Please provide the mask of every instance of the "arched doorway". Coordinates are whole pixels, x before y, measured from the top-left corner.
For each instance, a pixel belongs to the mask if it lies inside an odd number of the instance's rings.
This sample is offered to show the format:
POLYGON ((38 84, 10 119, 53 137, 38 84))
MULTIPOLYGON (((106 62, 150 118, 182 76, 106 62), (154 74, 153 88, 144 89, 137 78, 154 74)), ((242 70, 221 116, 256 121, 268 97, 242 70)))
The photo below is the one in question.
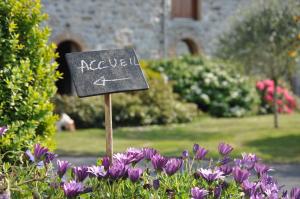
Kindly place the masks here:
POLYGON ((187 38, 188 39, 183 39, 178 42, 176 48, 176 54, 177 56, 188 55, 190 54, 195 55, 199 54, 199 49, 196 43, 191 39, 187 38))
POLYGON ((71 78, 71 76, 67 63, 65 56, 66 53, 74 52, 78 52, 82 50, 80 46, 75 42, 71 40, 66 40, 59 43, 56 51, 59 55, 59 56, 56 60, 56 61, 58 64, 59 65, 57 70, 61 73, 62 73, 62 78, 57 81, 56 84, 58 90, 56 91, 60 94, 72 95, 75 92, 73 86, 71 78))

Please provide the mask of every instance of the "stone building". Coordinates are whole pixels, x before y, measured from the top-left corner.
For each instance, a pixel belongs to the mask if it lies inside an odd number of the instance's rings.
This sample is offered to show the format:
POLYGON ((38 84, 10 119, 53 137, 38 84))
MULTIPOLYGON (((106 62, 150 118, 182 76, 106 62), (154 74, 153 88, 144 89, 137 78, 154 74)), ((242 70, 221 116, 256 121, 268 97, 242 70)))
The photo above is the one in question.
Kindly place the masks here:
POLYGON ((67 65, 63 55, 68 52, 88 50, 96 50, 129 47, 134 47, 139 57, 143 59, 169 57, 187 53, 196 54, 212 54, 216 46, 217 37, 229 28, 231 23, 231 19, 239 10, 245 8, 252 0, 225 0, 203 0, 94 0, 42 0, 44 6, 45 12, 49 14, 49 19, 48 24, 52 29, 52 35, 51 40, 58 45, 58 51, 61 56, 58 60, 59 65, 59 70, 64 73, 64 78, 57 83, 59 93, 68 94, 74 93, 67 65))

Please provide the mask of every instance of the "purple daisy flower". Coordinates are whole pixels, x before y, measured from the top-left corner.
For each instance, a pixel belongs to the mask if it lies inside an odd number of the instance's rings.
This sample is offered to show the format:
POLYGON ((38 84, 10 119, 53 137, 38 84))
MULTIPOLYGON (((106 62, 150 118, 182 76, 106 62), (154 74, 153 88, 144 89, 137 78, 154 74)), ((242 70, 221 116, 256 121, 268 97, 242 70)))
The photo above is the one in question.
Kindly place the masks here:
POLYGON ((99 178, 104 178, 106 176, 107 172, 107 170, 106 172, 104 166, 90 166, 92 167, 88 167, 88 171, 87 172, 92 176, 99 178))
POLYGON ((194 144, 193 147, 193 151, 195 154, 198 150, 200 146, 198 145, 200 144, 194 144))
POLYGON ((154 169, 158 171, 162 171, 166 164, 168 160, 164 157, 159 154, 155 154, 151 159, 151 163, 152 163, 154 169))
POLYGON ((170 176, 174 174, 181 168, 183 160, 182 162, 182 159, 172 158, 168 160, 164 168, 164 169, 167 174, 168 175, 170 176))
POLYGON ((135 164, 142 160, 144 158, 144 154, 143 150, 135 148, 128 148, 126 152, 126 154, 129 160, 129 162, 135 164))
POLYGON ((153 179, 153 188, 156 190, 158 190, 160 186, 160 182, 159 179, 155 179, 154 181, 153 179))
POLYGON ((79 183, 75 181, 70 181, 69 183, 66 183, 63 185, 63 189, 66 197, 69 198, 74 198, 81 194, 84 190, 84 187, 82 183, 79 183))
POLYGON ((129 165, 129 160, 127 155, 123 153, 117 153, 113 155, 113 162, 117 162, 122 163, 127 165, 128 163, 129 165))
POLYGON ((57 160, 57 173, 60 178, 62 178, 65 174, 67 170, 71 165, 68 161, 62 161, 64 160, 60 161, 62 160, 57 160))
POLYGON ((218 161, 219 165, 223 165, 227 164, 233 160, 229 157, 227 156, 225 156, 220 160, 218 161))
POLYGON ((120 162, 116 162, 112 165, 111 166, 108 171, 110 178, 114 180, 117 180, 125 176, 127 170, 124 164, 125 163, 120 162))
POLYGON ((54 160, 57 156, 58 155, 51 152, 47 152, 45 156, 45 163, 48 164, 54 160))
POLYGON ((74 175, 77 182, 81 182, 85 180, 88 175, 88 168, 85 166, 80 166, 78 167, 73 167, 72 170, 72 174, 74 175))
POLYGON ((42 159, 45 157, 49 150, 47 149, 49 148, 44 147, 39 144, 35 144, 34 147, 34 151, 33 155, 34 155, 36 161, 44 160, 42 159))
POLYGON ((264 190, 264 194, 268 197, 266 198, 274 199, 278 199, 279 197, 279 191, 277 187, 273 187, 269 186, 264 190))
POLYGON ((220 186, 217 186, 214 190, 214 197, 215 199, 219 199, 221 196, 222 190, 222 186, 218 185, 220 186))
POLYGON ((223 172, 217 169, 213 170, 209 169, 204 169, 200 168, 198 171, 198 172, 202 178, 203 178, 209 183, 210 183, 218 179, 224 179, 223 172))
POLYGON ((270 185, 276 185, 276 187, 278 183, 277 182, 275 179, 267 174, 263 174, 261 177, 260 181, 260 185, 263 189, 263 186, 270 185))
POLYGON ((272 169, 268 166, 264 164, 260 163, 255 163, 255 164, 254 168, 257 173, 259 177, 271 170, 272 169))
POLYGON ((284 199, 288 199, 288 191, 286 190, 285 189, 282 193, 282 197, 280 198, 284 199))
POLYGON ((182 157, 183 159, 187 159, 189 156, 188 150, 184 150, 182 153, 182 157))
POLYGON ((230 165, 226 164, 227 165, 223 165, 219 167, 219 170, 222 171, 224 176, 226 176, 232 173, 232 167, 230 165))
POLYGON ((209 151, 204 148, 200 147, 199 148, 196 152, 195 157, 197 160, 203 160, 208 152, 209 151))
POLYGON ((110 163, 110 158, 108 157, 103 157, 102 161, 102 165, 106 171, 109 169, 110 163))
POLYGON ((279 190, 278 184, 276 180, 275 180, 270 176, 266 175, 268 174, 263 174, 263 175, 258 183, 258 185, 260 189, 267 197, 268 198, 278 198, 279 190))
POLYGON ((273 197, 275 193, 278 197, 279 189, 278 184, 276 180, 275 180, 270 176, 265 173, 265 174, 262 175, 260 180, 259 182, 259 186, 262 191, 269 197, 267 198, 273 198, 273 197))
POLYGON ((242 183, 246 180, 247 180, 250 175, 249 171, 248 170, 239 168, 240 167, 235 167, 232 172, 233 174, 234 179, 237 183, 241 184, 242 183))
POLYGON ((191 189, 191 193, 192 199, 203 199, 207 196, 209 192, 207 190, 198 188, 199 187, 195 187, 191 189))
POLYGON ((152 157, 156 154, 157 154, 157 151, 155 149, 151 148, 143 148, 143 153, 146 160, 150 161, 152 157))
POLYGON ((256 187, 255 183, 251 182, 247 179, 248 180, 243 181, 243 184, 242 182, 241 186, 246 194, 249 196, 254 194, 255 188, 256 187))
POLYGON ((246 154, 247 153, 242 153, 242 159, 239 159, 235 160, 235 164, 240 167, 245 168, 249 170, 253 169, 255 164, 256 163, 257 163, 259 159, 258 158, 255 154, 250 154, 252 153, 246 154))
POLYGON ((129 168, 128 171, 128 175, 129 179, 133 182, 137 182, 140 178, 143 172, 141 168, 129 168))
POLYGON ((219 153, 223 156, 227 156, 233 149, 233 146, 232 148, 229 144, 221 143, 220 143, 218 147, 218 149, 219 153))
POLYGON ((131 148, 129 149, 128 149, 126 153, 120 153, 114 154, 113 159, 114 162, 119 162, 124 164, 127 165, 132 163, 135 164, 141 160, 143 159, 144 155, 142 151, 138 149, 131 148))
POLYGON ((26 150, 25 155, 26 153, 26 155, 29 159, 31 162, 35 162, 35 157, 33 155, 30 150, 26 150))
POLYGON ((291 189, 290 195, 291 199, 300 199, 300 187, 295 187, 291 189))
POLYGON ((0 137, 1 137, 5 134, 8 129, 7 126, 3 126, 1 127, 0 128, 0 137))

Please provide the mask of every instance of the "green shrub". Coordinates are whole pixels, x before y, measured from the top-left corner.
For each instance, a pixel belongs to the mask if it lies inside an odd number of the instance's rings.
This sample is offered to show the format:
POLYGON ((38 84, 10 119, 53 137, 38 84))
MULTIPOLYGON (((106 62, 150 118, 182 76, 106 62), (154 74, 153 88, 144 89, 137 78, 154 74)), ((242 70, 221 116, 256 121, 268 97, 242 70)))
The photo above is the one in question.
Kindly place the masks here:
POLYGON ((0 153, 10 150, 21 150, 26 148, 34 142, 41 142, 48 146, 53 146, 51 139, 55 131, 54 124, 56 118, 53 114, 53 106, 49 100, 56 91, 55 82, 58 76, 55 70, 57 65, 51 61, 55 56, 54 50, 55 46, 52 44, 48 45, 49 28, 39 26, 48 17, 41 12, 41 5, 39 0, 6 0, 0 2, 0 126, 7 124, 9 128, 6 136, 0 140, 0 153))
POLYGON ((189 102, 192 102, 197 104, 199 108, 210 113, 211 115, 219 117, 239 117, 245 115, 252 109, 254 101, 252 94, 254 95, 254 86, 250 85, 245 78, 234 71, 234 68, 231 64, 219 61, 214 61, 198 57, 182 57, 177 59, 167 60, 150 61, 149 64, 151 68, 164 74, 170 79, 173 84, 174 90, 176 92, 184 99, 189 102))
MULTIPOLYGON (((189 122, 197 115, 197 107, 193 104, 180 102, 177 95, 173 93, 171 85, 166 83, 160 74, 148 69, 145 69, 148 78, 148 82, 150 86, 150 90, 135 92, 113 94, 112 98, 113 120, 114 126, 134 126, 138 125, 161 124, 189 122)), ((90 127, 103 127, 104 123, 104 112, 103 97, 99 96, 86 98, 79 98, 75 96, 58 96, 55 98, 56 110, 57 113, 64 112, 74 119, 77 127, 81 128, 90 127)))

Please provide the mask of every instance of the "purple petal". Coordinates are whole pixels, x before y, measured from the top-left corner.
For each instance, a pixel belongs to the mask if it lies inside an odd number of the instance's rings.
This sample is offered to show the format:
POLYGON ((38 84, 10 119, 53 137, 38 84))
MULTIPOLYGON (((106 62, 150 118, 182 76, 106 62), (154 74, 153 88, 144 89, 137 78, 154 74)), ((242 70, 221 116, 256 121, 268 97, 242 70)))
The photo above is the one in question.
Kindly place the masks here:
POLYGON ((8 130, 7 126, 3 126, 1 127, 0 128, 0 136, 3 136, 6 132, 8 130))

